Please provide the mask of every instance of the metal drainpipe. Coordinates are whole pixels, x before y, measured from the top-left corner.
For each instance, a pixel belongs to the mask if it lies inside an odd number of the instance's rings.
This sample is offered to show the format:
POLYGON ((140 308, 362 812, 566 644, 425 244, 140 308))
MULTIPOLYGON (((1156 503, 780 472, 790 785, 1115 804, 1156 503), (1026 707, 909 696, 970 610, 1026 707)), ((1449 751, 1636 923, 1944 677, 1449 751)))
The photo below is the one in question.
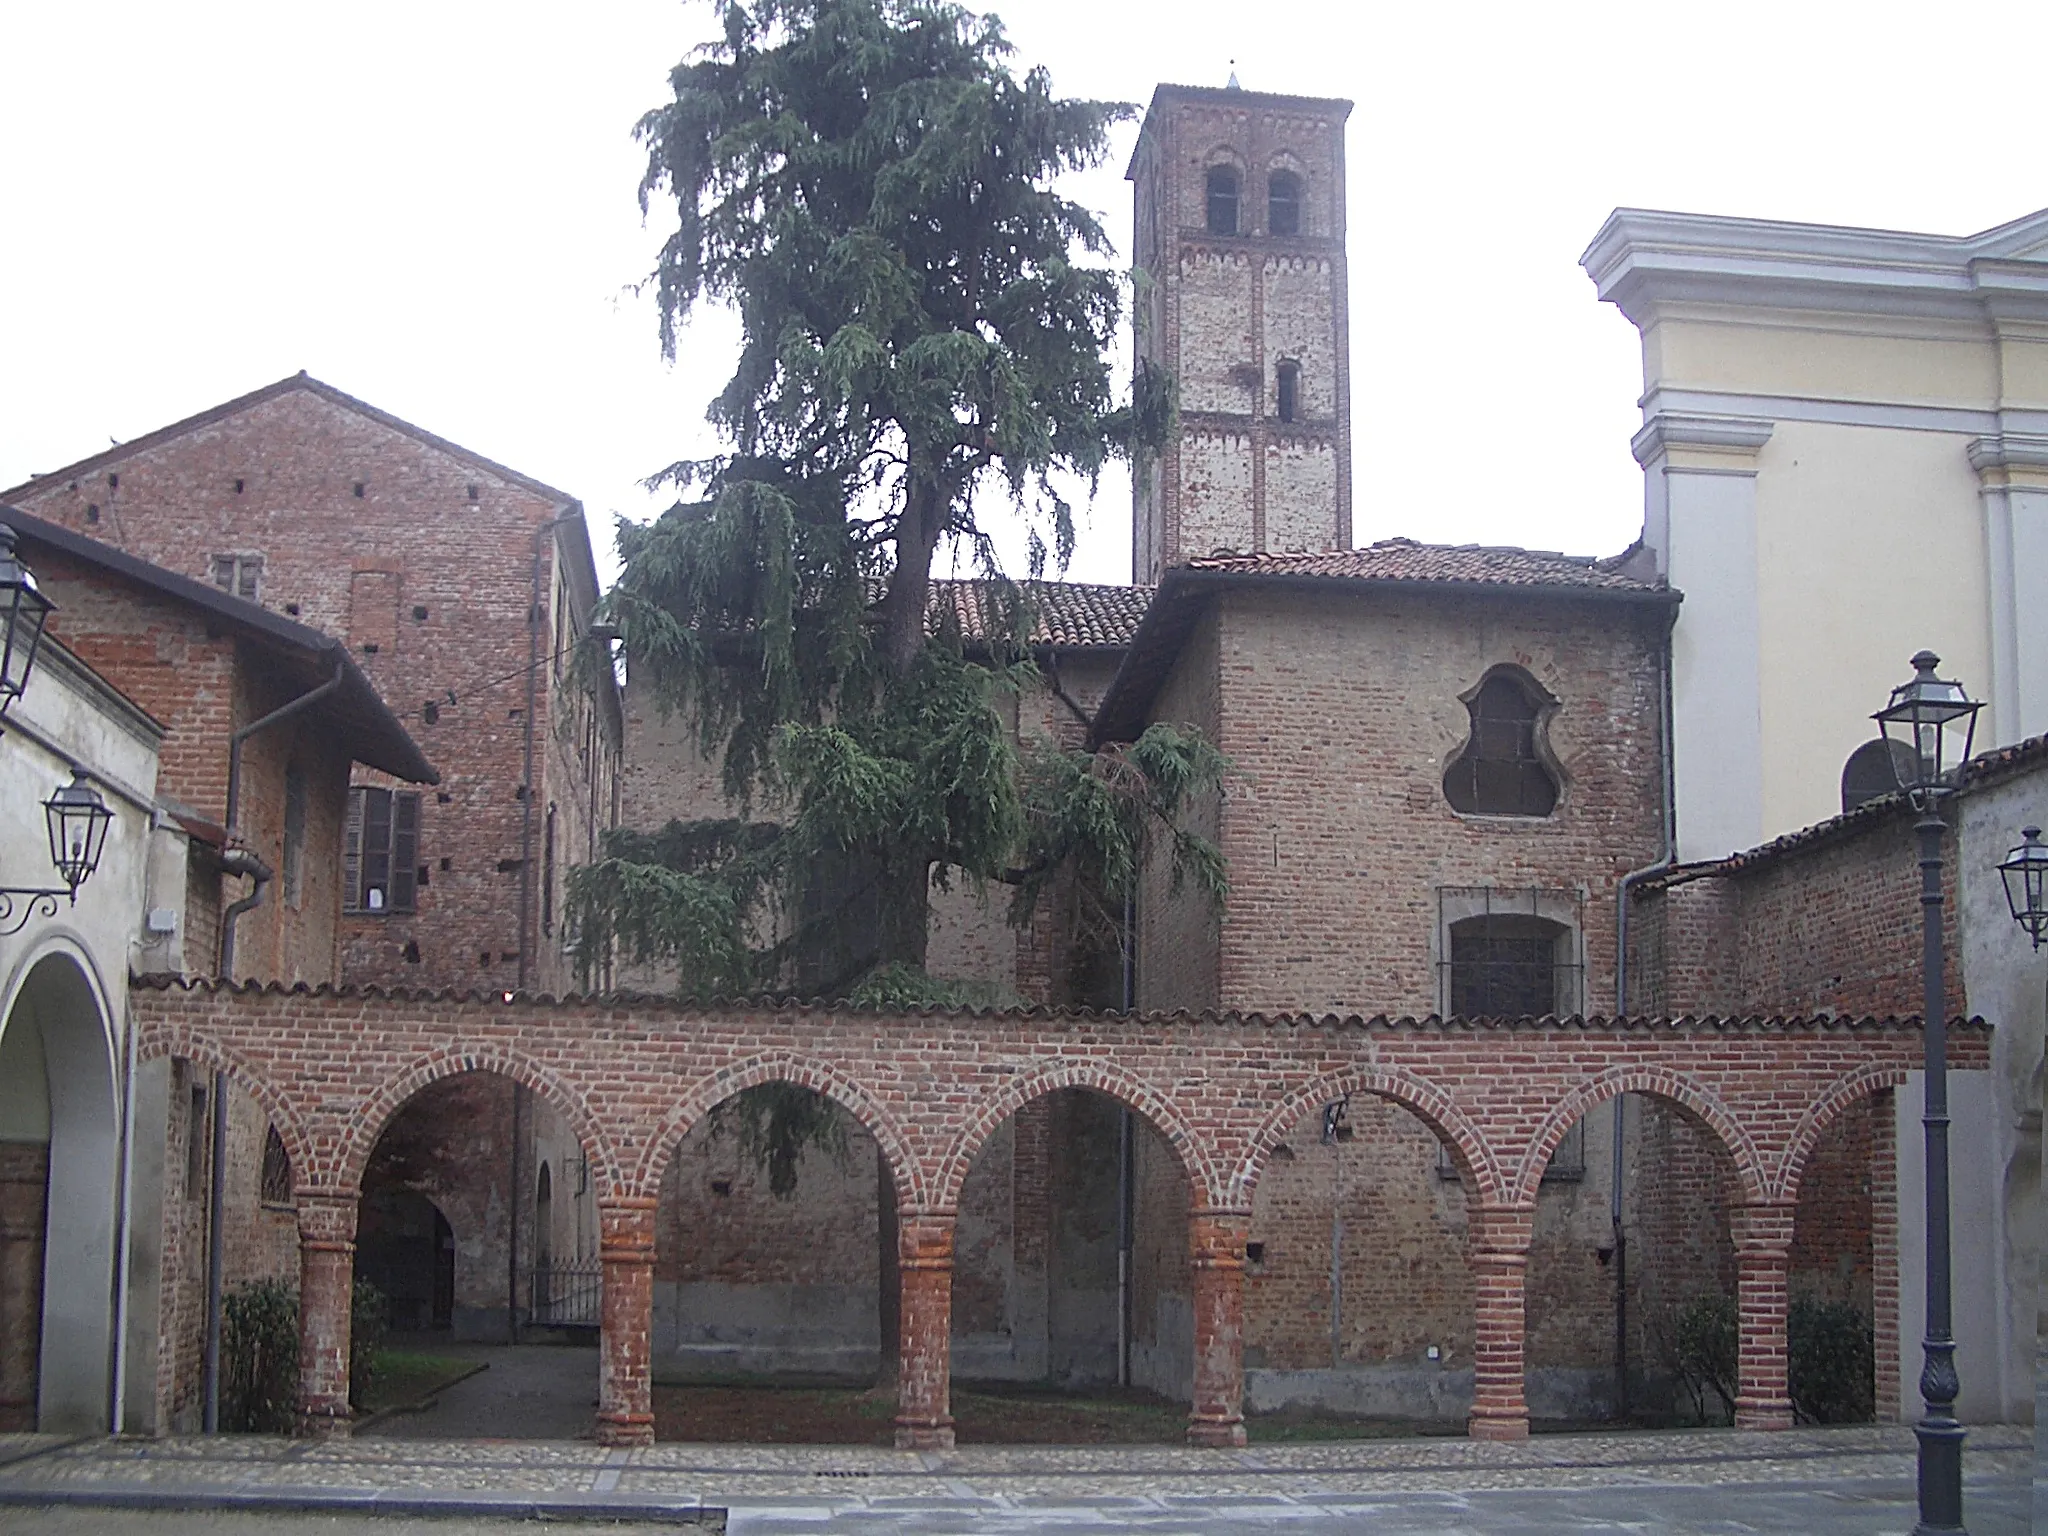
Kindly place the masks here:
MULTIPOLYGON (((1672 740, 1673 719, 1671 635, 1677 613, 1673 608, 1665 633, 1660 666, 1660 761, 1662 785, 1662 850, 1656 862, 1624 874, 1617 889, 1616 1018, 1627 1017, 1628 924, 1632 891, 1636 885, 1670 869, 1676 861, 1675 773, 1672 740)), ((1627 1094, 1614 1097, 1611 1160, 1610 1216, 1615 1285, 1616 1380, 1615 1387, 1617 1416, 1625 1418, 1629 1410, 1627 1291, 1627 1243, 1624 1219, 1623 1183, 1625 1171, 1624 1140, 1627 1094)))
MULTIPOLYGON (((212 1083, 212 1157, 207 1218, 208 1265, 204 1357, 203 1431, 219 1432, 219 1387, 224 1257, 222 1240, 227 1124, 226 1075, 216 1071, 212 1083)), ((339 689, 346 676, 345 658, 337 660, 333 677, 231 734, 224 824, 232 837, 238 819, 242 750, 246 740, 307 709, 339 689)), ((259 905, 274 873, 262 859, 246 849, 229 848, 220 859, 223 874, 249 876, 252 882, 249 893, 224 911, 217 960, 217 973, 231 979, 237 923, 243 914, 259 905)))
MULTIPOLYGON (((1134 1183, 1135 1126, 1131 1108, 1120 1104, 1117 1205, 1118 1209, 1118 1385, 1131 1386, 1133 1327, 1133 1256, 1135 1220, 1134 1183)), ((1135 999, 1135 890, 1126 890, 1121 938, 1122 956, 1122 1005, 1126 1015, 1133 1011, 1135 999)))
POLYGON ((536 528, 531 562, 531 600, 529 610, 529 651, 524 712, 520 883, 517 989, 528 989, 535 945, 531 941, 531 921, 533 901, 533 826, 535 747, 534 717, 537 704, 540 666, 539 645, 542 620, 542 557, 545 543, 557 527, 581 515, 580 507, 574 505, 536 528))

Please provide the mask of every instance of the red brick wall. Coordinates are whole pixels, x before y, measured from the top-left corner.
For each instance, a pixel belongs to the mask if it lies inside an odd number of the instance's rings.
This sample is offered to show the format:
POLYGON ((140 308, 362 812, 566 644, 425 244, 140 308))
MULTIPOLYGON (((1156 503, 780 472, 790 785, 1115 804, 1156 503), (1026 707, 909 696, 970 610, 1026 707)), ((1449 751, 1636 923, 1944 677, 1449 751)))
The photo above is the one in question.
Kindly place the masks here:
MULTIPOLYGON (((354 916, 343 922, 341 972, 349 981, 502 987, 517 970, 518 925, 529 644, 538 633, 533 857, 538 861, 546 806, 555 804, 565 849, 581 859, 592 819, 609 821, 613 749, 590 754, 567 674, 549 665, 561 579, 549 551, 534 589, 534 540, 560 502, 305 388, 290 389, 71 478, 47 478, 14 494, 24 509, 198 580, 209 580, 213 554, 240 550, 263 555, 262 605, 350 642, 352 650, 444 780, 424 795, 420 851, 428 876, 416 915, 354 916)), ((175 740, 165 746, 166 789, 218 813, 225 762, 207 776, 181 773, 175 740)), ((533 986, 563 987, 559 934, 541 937, 535 884, 533 986)), ((338 864, 339 834, 321 853, 338 864)))
MULTIPOLYGON (((1234 770, 1222 807, 1221 840, 1232 883, 1218 943, 1220 974, 1214 1000, 1228 1007, 1433 1013, 1439 1007, 1437 891, 1445 886, 1562 890, 1582 913, 1586 1001, 1595 1009, 1613 996, 1615 884, 1622 873, 1655 857, 1661 838, 1657 735, 1661 615, 1612 605, 1488 596, 1305 592, 1274 587, 1228 590, 1185 651, 1152 717, 1220 725, 1219 741, 1234 770), (1546 733, 1565 780, 1556 811, 1546 819, 1459 815, 1443 797, 1442 774, 1469 738, 1470 716, 1460 698, 1499 664, 1516 665, 1559 701, 1546 733), (1218 668, 1218 704, 1212 712, 1199 692, 1211 664, 1218 668)), ((1143 953, 1200 951, 1203 937, 1155 897, 1143 953)), ((1149 1005, 1203 1005, 1212 998, 1151 966, 1144 996, 1149 1005)))

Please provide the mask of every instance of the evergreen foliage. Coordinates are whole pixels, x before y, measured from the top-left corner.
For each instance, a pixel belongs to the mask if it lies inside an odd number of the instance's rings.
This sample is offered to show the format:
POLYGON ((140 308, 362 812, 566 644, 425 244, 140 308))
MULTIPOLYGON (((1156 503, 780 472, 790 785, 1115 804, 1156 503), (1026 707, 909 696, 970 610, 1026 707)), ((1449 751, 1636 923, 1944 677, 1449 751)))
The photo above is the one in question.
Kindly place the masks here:
MULTIPOLYGON (((930 0, 714 0, 723 36, 672 71, 672 98, 639 123, 650 160, 640 196, 677 214, 654 274, 666 351, 700 302, 730 304, 743 324, 739 365, 709 411, 729 451, 663 472, 684 499, 651 526, 620 525, 621 577, 607 602, 636 685, 694 721, 738 817, 615 835, 570 886, 585 975, 602 956, 674 965, 695 996, 782 990, 903 1005, 951 999, 923 973, 933 878, 1013 886, 1012 921, 1024 922, 1055 882, 1078 876, 1086 916, 1108 930, 1150 842, 1215 900, 1226 885, 1218 851, 1181 824, 1183 810, 1218 792, 1224 761, 1198 734, 1157 725, 1132 746, 1095 753, 1015 746, 1000 707, 1034 683, 1029 598, 1000 574, 981 514, 991 499, 1029 527, 1032 573, 1071 554, 1074 516, 1059 486, 1094 479, 1110 456, 1158 444, 1172 419, 1171 387, 1141 379, 1137 407, 1114 399, 1108 365, 1123 289, 1096 216, 1053 190, 1059 174, 1098 163, 1123 105, 1056 98, 1042 69, 1016 74, 998 21, 930 0), (950 603, 934 604, 934 565, 943 549, 966 556, 995 592, 996 632, 962 635, 950 603)), ((763 1101, 761 1114, 793 1130, 790 1115, 763 1101)))

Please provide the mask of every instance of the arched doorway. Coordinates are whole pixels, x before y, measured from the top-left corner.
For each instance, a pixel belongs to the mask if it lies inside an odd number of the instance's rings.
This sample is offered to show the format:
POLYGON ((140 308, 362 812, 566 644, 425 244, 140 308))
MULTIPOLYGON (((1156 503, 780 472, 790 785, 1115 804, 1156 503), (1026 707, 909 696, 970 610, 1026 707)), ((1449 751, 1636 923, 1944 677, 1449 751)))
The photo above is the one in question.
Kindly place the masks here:
POLYGON ((53 952, 35 962, 16 992, 0 1029, 0 1429, 87 1432, 107 1428, 119 1125, 112 1033, 96 987, 74 955, 53 952))
POLYGON ((455 1237, 448 1220, 430 1199, 406 1189, 384 1189, 365 1193, 359 1217, 356 1254, 356 1276, 376 1286, 385 1298, 390 1327, 398 1333, 450 1330, 455 1291, 455 1237))

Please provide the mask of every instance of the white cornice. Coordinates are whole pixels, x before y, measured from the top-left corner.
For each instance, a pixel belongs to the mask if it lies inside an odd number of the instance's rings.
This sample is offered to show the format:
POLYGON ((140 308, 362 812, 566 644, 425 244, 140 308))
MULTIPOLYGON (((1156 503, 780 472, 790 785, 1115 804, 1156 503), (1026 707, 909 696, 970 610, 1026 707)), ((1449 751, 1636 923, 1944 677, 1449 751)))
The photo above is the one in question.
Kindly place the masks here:
POLYGON ((1748 418, 1714 417, 1657 411, 1631 440, 1631 450, 1638 463, 1647 467, 1651 461, 1673 448, 1689 448, 1728 453, 1754 453, 1770 439, 1774 425, 1771 421, 1748 418))
POLYGON ((2048 469, 2048 434, 2008 433, 1974 438, 1968 445, 1967 452, 1970 465, 1981 474, 1987 471, 2018 468, 2048 469))
POLYGON ((1955 237, 1619 208, 1610 216, 1580 259, 1603 300, 1614 303, 1640 327, 1658 303, 1678 301, 1884 314, 2048 318, 2048 208, 1979 235, 1955 237))

